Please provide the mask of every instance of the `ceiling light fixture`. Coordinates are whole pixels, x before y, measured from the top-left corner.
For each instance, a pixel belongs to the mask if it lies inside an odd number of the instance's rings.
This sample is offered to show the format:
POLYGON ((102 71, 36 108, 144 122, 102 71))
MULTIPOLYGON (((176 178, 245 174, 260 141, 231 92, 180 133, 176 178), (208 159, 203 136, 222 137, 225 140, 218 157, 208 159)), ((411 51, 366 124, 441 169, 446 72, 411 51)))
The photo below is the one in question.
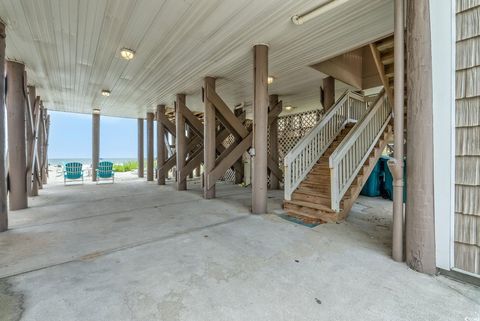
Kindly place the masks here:
POLYGON ((295 15, 291 17, 292 22, 297 25, 301 25, 306 22, 319 16, 345 3, 349 1, 350 0, 332 0, 328 2, 327 2, 312 10, 304 14, 300 15, 295 15))
POLYGON ((293 107, 289 105, 287 106, 285 106, 285 110, 290 111, 294 108, 293 107))
POLYGON ((135 51, 132 50, 127 48, 123 48, 120 50, 120 54, 123 59, 127 60, 131 60, 133 59, 135 55, 135 51))
POLYGON ((108 90, 102 90, 101 92, 102 96, 108 97, 109 95, 110 97, 111 92, 108 90))
POLYGON ((272 84, 274 82, 275 78, 272 76, 268 76, 267 81, 268 84, 272 84))

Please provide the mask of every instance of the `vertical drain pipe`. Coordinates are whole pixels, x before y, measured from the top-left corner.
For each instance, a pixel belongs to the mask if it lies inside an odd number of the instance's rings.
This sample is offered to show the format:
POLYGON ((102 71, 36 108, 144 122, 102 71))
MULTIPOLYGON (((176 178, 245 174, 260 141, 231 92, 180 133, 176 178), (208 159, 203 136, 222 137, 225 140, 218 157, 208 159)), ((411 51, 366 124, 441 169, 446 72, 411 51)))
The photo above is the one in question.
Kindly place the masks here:
POLYGON ((394 27, 394 101, 394 159, 388 161, 388 165, 393 177, 393 201, 392 256, 395 261, 400 262, 404 260, 403 240, 404 230, 404 208, 403 203, 404 169, 404 73, 404 0, 395 0, 394 27))

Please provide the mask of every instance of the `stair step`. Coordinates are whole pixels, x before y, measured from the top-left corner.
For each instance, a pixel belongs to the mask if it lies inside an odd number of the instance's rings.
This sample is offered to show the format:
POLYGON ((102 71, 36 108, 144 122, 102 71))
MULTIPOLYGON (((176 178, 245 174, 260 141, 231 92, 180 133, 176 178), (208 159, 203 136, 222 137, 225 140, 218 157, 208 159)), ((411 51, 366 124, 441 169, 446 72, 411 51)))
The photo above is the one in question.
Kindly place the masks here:
POLYGON ((323 220, 322 220, 319 215, 313 215, 299 211, 291 209, 285 209, 286 213, 290 216, 300 220, 308 224, 324 224, 328 222, 323 220))
POLYGON ((288 201, 288 203, 297 206, 311 208, 317 210, 328 212, 334 212, 330 207, 330 206, 323 205, 309 202, 299 201, 295 201, 291 200, 293 201, 288 201))
POLYGON ((312 208, 300 206, 293 204, 289 201, 284 201, 284 209, 288 215, 295 217, 299 219, 307 222, 311 222, 315 220, 319 223, 334 222, 339 221, 339 217, 344 217, 342 212, 339 213, 329 210, 330 211, 318 210, 312 208))
POLYGON ((330 181, 323 183, 319 183, 308 181, 305 181, 301 182, 298 189, 300 190, 302 189, 311 190, 317 192, 322 192, 329 193, 330 191, 330 181))
POLYGON ((394 61, 394 54, 393 50, 389 50, 384 53, 382 53, 381 58, 383 65, 388 65, 393 63, 394 61))
POLYGON ((317 204, 322 205, 329 207, 331 206, 331 202, 330 195, 320 194, 319 194, 315 196, 309 194, 305 194, 300 192, 296 192, 292 194, 292 200, 295 201, 305 202, 317 204))
POLYGON ((315 168, 315 167, 309 172, 308 176, 312 176, 322 178, 320 177, 327 176, 329 177, 331 172, 329 167, 319 168, 315 168))
POLYGON ((385 51, 394 47, 394 40, 393 36, 378 42, 376 45, 377 49, 381 52, 385 51))

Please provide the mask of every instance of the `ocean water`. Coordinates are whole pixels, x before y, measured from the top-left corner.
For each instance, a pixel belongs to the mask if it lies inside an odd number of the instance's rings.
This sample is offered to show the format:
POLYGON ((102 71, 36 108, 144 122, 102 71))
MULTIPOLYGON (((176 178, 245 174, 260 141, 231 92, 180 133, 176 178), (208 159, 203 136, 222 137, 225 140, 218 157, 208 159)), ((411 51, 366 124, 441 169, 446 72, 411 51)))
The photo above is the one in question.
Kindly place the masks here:
MULTIPOLYGON (((79 162, 85 165, 90 165, 92 162, 91 158, 65 158, 61 159, 49 158, 48 161, 49 165, 54 166, 58 165, 62 165, 69 162, 79 162)), ((135 158, 100 158, 100 161, 110 161, 114 163, 115 164, 124 164, 124 163, 133 161, 137 161, 137 159, 135 158)))

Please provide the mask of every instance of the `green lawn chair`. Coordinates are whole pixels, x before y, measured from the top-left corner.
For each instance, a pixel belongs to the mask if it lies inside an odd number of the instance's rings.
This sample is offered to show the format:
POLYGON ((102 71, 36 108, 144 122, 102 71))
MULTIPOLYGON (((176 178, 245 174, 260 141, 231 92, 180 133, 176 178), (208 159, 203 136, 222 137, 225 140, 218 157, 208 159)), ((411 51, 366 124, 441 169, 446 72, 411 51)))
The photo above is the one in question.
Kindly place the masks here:
POLYGON ((102 161, 98 163, 98 168, 96 169, 97 177, 97 184, 98 184, 100 180, 112 180, 112 183, 114 183, 114 176, 113 163, 108 161, 102 161))
POLYGON ((81 179, 82 185, 84 181, 83 174, 83 164, 79 162, 69 162, 64 165, 64 184, 67 185, 67 182, 71 182, 76 181, 81 179))

